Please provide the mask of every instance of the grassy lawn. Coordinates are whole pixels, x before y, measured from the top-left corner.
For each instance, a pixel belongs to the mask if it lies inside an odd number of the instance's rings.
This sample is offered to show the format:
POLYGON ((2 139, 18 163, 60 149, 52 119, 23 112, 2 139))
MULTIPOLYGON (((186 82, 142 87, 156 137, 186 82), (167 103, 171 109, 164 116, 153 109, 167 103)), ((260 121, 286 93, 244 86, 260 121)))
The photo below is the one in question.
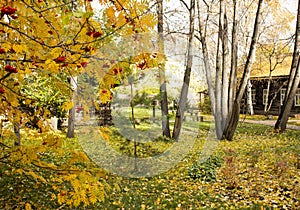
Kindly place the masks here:
MULTIPOLYGON (((181 137, 181 142, 189 142, 191 137, 187 135, 190 130, 198 130, 194 141, 187 154, 176 164, 168 170, 154 176, 137 178, 122 176, 112 173, 108 170, 105 177, 101 180, 104 184, 106 196, 103 202, 98 202, 86 208, 91 209, 300 209, 300 131, 288 131, 282 134, 275 133, 272 127, 254 124, 241 123, 238 127, 233 141, 224 141, 218 142, 209 157, 203 160, 201 158, 206 151, 204 150, 211 125, 208 120, 204 122, 184 122, 184 133, 181 137)), ((134 150, 134 142, 130 140, 131 136, 127 137, 122 134, 119 127, 102 128, 102 140, 115 151, 128 157, 135 157, 134 150)), ((140 158, 146 158, 158 156, 177 144, 172 140, 157 136, 150 141, 139 142, 136 148, 136 156, 140 158)), ((105 154, 94 145, 89 144, 90 133, 86 132, 85 143, 76 139, 72 140, 63 138, 62 143, 65 151, 75 149, 80 152, 83 148, 97 149, 96 154, 88 152, 90 158, 95 159, 94 155, 105 154)), ((45 139, 37 139, 27 134, 25 144, 41 144, 45 139)), ((149 125, 146 121, 142 121, 137 127, 141 132, 146 131, 156 124, 149 125)), ((49 202, 57 202, 44 196, 50 188, 46 184, 44 188, 38 189, 45 194, 39 196, 49 202)), ((135 113, 138 118, 146 118, 152 114, 140 109, 135 113)), ((10 188, 5 189, 6 184, 1 182, 5 179, 0 179, 2 189, 1 194, 10 193, 10 188)), ((181 153, 182 148, 178 147, 177 152, 167 160, 171 162, 175 155, 181 153)), ((120 165, 120 170, 129 170, 129 165, 120 165)), ((157 170, 161 165, 154 165, 152 170, 157 170)), ((57 158, 53 161, 65 161, 57 158)), ((204 119, 209 119, 209 116, 204 116, 204 119)), ((159 126, 155 127, 159 131, 159 126)), ((108 157, 110 161, 114 159, 108 157)), ((9 184, 12 185, 12 179, 9 184)))
MULTIPOLYGON (((206 132, 209 127, 203 124, 199 133, 199 137, 188 155, 172 169, 164 173, 154 177, 137 179, 110 175, 107 181, 113 188, 108 194, 108 198, 98 207, 110 209, 116 209, 120 208, 131 209, 215 209, 241 208, 256 209, 262 207, 269 209, 277 208, 280 209, 295 209, 299 208, 300 190, 299 184, 300 180, 299 164, 300 144, 300 133, 292 131, 279 135, 273 132, 272 128, 260 125, 246 124, 238 128, 234 141, 230 142, 225 141, 221 141, 211 157, 201 164, 197 162, 201 153, 206 136, 206 132)), ((160 147, 168 147, 171 142, 160 142, 160 147)))

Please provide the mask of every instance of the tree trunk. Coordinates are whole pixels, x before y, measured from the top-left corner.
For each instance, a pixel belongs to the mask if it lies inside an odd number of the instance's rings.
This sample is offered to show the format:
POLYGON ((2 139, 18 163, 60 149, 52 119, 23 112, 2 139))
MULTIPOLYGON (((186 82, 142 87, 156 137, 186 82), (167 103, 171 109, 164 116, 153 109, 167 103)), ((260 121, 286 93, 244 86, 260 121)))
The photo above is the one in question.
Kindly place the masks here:
MULTIPOLYGON (((228 26, 228 22, 227 18, 226 9, 225 9, 224 14, 224 20, 222 44, 223 53, 222 57, 223 61, 222 60, 223 65, 222 86, 222 105, 221 109, 222 117, 222 133, 225 128, 226 122, 227 116, 228 118, 228 114, 229 90, 229 81, 230 73, 229 54, 229 48, 228 43, 229 45, 228 26)), ((223 4, 223 8, 225 8, 224 5, 223 4)))
POLYGON ((21 138, 20 129, 21 131, 20 127, 21 129, 20 123, 15 123, 13 124, 14 132, 17 138, 14 143, 15 146, 20 146, 21 144, 21 138))
MULTIPOLYGON (((169 121, 168 110, 167 91, 166 85, 165 70, 165 65, 163 64, 160 69, 160 95, 161 99, 160 104, 161 104, 162 122, 162 135, 171 138, 169 121)), ((158 42, 159 46, 159 52, 164 55, 164 46, 163 27, 164 22, 163 19, 163 0, 157 0, 158 26, 158 30, 159 38, 158 42)))
POLYGON ((184 76, 183 86, 182 87, 180 97, 176 114, 175 122, 173 132, 173 136, 172 136, 175 141, 178 141, 182 125, 183 118, 184 114, 184 110, 187 102, 187 98, 190 81, 190 77, 191 73, 193 58, 192 50, 194 34, 194 30, 195 10, 195 0, 191 0, 190 9, 189 8, 190 16, 189 37, 188 42, 188 46, 187 61, 184 76))
POLYGON ((75 77, 71 76, 70 78, 71 96, 71 100, 73 104, 72 108, 69 110, 68 125, 67 138, 74 138, 75 136, 75 111, 76 107, 75 105, 75 101, 74 99, 76 94, 77 88, 77 77, 75 77))
POLYGON ((298 57, 297 69, 296 67, 297 71, 295 73, 294 79, 292 83, 291 88, 288 95, 286 98, 284 105, 282 109, 275 125, 275 129, 278 130, 278 129, 282 132, 284 132, 286 130, 286 126, 288 121, 289 115, 294 102, 294 98, 299 85, 300 79, 300 60, 298 57))
MULTIPOLYGON (((215 116, 215 106, 216 108, 215 91, 213 86, 212 73, 212 67, 211 69, 209 54, 206 39, 206 32, 205 27, 202 26, 201 21, 200 4, 200 0, 198 0, 197 5, 198 17, 198 21, 199 33, 200 37, 199 37, 201 44, 202 48, 203 60, 205 69, 206 79, 208 87, 208 92, 210 99, 211 103, 212 115, 215 116)), ((210 9, 208 8, 207 8, 208 10, 210 9)))
POLYGON ((230 75, 228 101, 228 113, 226 121, 225 130, 229 124, 229 120, 231 115, 233 111, 234 103, 236 95, 237 85, 237 71, 238 45, 238 24, 236 14, 237 16, 237 9, 238 5, 236 0, 233 0, 234 9, 233 16, 233 20, 232 37, 231 56, 231 66, 230 75))
POLYGON ((248 80, 247 89, 247 105, 248 113, 251 115, 255 114, 254 113, 253 109, 252 94, 252 90, 251 92, 252 85, 250 79, 248 80))
POLYGON ((261 18, 261 10, 263 2, 263 0, 259 0, 256 15, 254 26, 254 30, 253 33, 249 52, 244 70, 243 76, 241 80, 241 84, 240 84, 234 104, 234 108, 232 113, 231 114, 229 122, 227 126, 224 131, 224 137, 228 140, 232 140, 233 136, 239 120, 240 106, 241 101, 243 97, 247 84, 248 80, 250 77, 250 73, 253 61, 254 61, 255 56, 256 46, 258 38, 260 24, 261 18))
POLYGON ((295 38, 295 42, 293 56, 292 64, 290 73, 289 78, 289 80, 286 95, 285 99, 286 101, 288 94, 289 96, 289 91, 291 90, 294 79, 296 74, 298 61, 299 57, 300 47, 300 11, 300 1, 298 1, 298 7, 297 18, 296 27, 295 38))
POLYGON ((224 18, 223 9, 224 1, 220 0, 219 11, 219 25, 218 40, 217 44, 216 63, 216 86, 215 90, 216 98, 216 111, 214 119, 215 121, 216 130, 216 134, 218 139, 222 139, 223 130, 222 123, 222 89, 222 71, 223 67, 221 49, 223 48, 221 47, 223 40, 223 16, 224 18))
POLYGON ((272 78, 272 71, 269 72, 267 87, 266 99, 264 109, 264 114, 267 115, 268 113, 268 108, 269 102, 268 98, 269 100, 270 86, 272 78))
MULTIPOLYGON (((133 92, 133 85, 134 79, 132 79, 132 81, 130 83, 130 99, 131 113, 133 129, 135 130, 136 128, 136 122, 134 110, 134 105, 133 101, 134 97, 133 92)), ((134 170, 138 170, 137 159, 137 141, 134 137, 133 139, 134 145, 134 170)))
POLYGON ((297 16, 296 31, 295 44, 294 48, 293 57, 290 74, 289 79, 288 87, 285 98, 284 103, 279 116, 277 120, 275 125, 275 129, 278 130, 278 129, 282 132, 286 130, 286 126, 292 106, 296 91, 298 87, 300 79, 299 61, 300 39, 300 34, 299 36, 300 30, 300 1, 298 1, 298 9, 297 16))

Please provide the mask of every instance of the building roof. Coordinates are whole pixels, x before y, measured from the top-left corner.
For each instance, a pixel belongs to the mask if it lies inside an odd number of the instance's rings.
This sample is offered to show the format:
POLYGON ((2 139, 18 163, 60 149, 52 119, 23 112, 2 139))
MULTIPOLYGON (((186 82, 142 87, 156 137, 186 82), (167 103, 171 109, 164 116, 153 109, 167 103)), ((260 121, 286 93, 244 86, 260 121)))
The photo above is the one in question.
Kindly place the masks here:
MULTIPOLYGON (((270 64, 267 62, 260 62, 259 57, 256 62, 253 66, 251 73, 251 78, 260 78, 269 77, 270 69, 270 64)), ((272 77, 288 76, 290 72, 292 60, 292 56, 287 56, 281 64, 278 64, 274 71, 272 73, 272 77)), ((274 63, 276 62, 274 61, 273 61, 274 63)))

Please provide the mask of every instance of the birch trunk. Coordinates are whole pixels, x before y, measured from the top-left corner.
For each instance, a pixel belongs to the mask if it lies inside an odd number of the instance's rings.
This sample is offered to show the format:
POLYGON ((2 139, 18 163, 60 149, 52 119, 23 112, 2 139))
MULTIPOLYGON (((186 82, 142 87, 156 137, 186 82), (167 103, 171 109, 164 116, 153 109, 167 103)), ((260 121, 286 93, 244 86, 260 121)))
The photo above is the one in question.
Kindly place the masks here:
POLYGON ((175 122, 173 132, 173 136, 172 136, 175 141, 178 141, 179 139, 180 132, 182 127, 182 123, 184 115, 184 111, 187 101, 188 90, 189 88, 191 71, 193 59, 193 51, 192 53, 193 48, 194 30, 195 10, 195 0, 191 0, 190 5, 190 10, 189 8, 190 14, 190 20, 189 33, 187 55, 187 61, 185 70, 184 77, 183 85, 181 90, 180 99, 178 105, 178 109, 177 107, 175 122))
MULTIPOLYGON (((229 48, 228 43, 229 45, 228 28, 228 22, 227 18, 226 9, 225 9, 224 14, 224 21, 222 45, 223 53, 223 67, 222 72, 223 70, 222 87, 222 105, 221 109, 222 117, 222 133, 225 128, 226 124, 226 120, 228 116, 229 93, 229 81, 230 73, 229 54, 229 48)), ((223 4, 223 8, 225 8, 224 5, 223 4)))
POLYGON ((249 52, 247 58, 246 64, 244 70, 243 76, 241 80, 241 84, 240 84, 234 104, 233 109, 233 111, 230 117, 229 123, 224 132, 224 137, 228 140, 232 140, 235 131, 238 124, 239 118, 240 108, 240 104, 247 85, 248 79, 250 78, 250 74, 251 68, 255 58, 256 45, 257 45, 258 38, 261 19, 261 9, 263 4, 263 0, 259 0, 256 15, 254 26, 254 30, 253 33, 249 52))
POLYGON ((223 64, 222 61, 222 55, 221 51, 222 47, 223 27, 223 19, 224 15, 223 10, 224 1, 220 0, 219 7, 219 29, 217 46, 216 69, 216 86, 215 90, 216 98, 216 112, 214 118, 215 119, 216 133, 218 139, 222 139, 223 130, 222 125, 222 75, 223 64))
POLYGON ((248 80, 247 89, 247 104, 248 112, 251 116, 252 115, 254 114, 253 107, 252 94, 252 90, 251 92, 252 85, 250 79, 248 80))
MULTIPOLYGON (((200 1, 201 0, 198 0, 197 4, 198 18, 199 38, 201 43, 201 47, 203 56, 203 60, 205 69, 206 77, 208 88, 208 92, 210 99, 211 103, 211 107, 213 116, 215 116, 216 112, 215 111, 216 104, 215 95, 215 89, 213 85, 212 74, 212 69, 210 64, 210 60, 208 50, 206 38, 206 32, 205 27, 202 26, 201 22, 200 1)), ((210 9, 208 8, 207 8, 208 10, 210 9)))
POLYGON ((234 11, 233 14, 233 20, 232 37, 231 56, 231 63, 230 76, 228 100, 228 113, 226 121, 225 130, 228 126, 230 117, 232 114, 236 95, 237 85, 237 68, 238 48, 238 24, 236 14, 237 16, 237 10, 238 6, 236 0, 233 0, 234 11))
POLYGON ((272 77, 272 71, 269 72, 267 87, 266 99, 264 109, 264 114, 266 115, 268 114, 269 98, 270 88, 272 77))

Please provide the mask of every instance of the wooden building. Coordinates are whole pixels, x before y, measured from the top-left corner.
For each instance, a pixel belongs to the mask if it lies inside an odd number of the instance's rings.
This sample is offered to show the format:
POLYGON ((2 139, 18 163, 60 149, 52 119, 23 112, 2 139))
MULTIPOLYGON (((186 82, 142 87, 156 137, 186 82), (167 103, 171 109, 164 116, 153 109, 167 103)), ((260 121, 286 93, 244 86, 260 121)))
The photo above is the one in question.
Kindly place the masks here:
MULTIPOLYGON (((250 79, 252 86, 251 91, 254 114, 265 114, 264 110, 267 99, 268 81, 270 80, 270 84, 268 100, 268 104, 272 103, 271 107, 268 113, 270 115, 279 115, 282 107, 286 92, 290 69, 291 63, 291 57, 288 57, 282 64, 278 65, 276 69, 272 71, 271 76, 271 80, 269 74, 270 72, 268 67, 261 68, 257 68, 252 71, 250 79)), ((290 115, 293 116, 300 113, 300 85, 296 93, 292 109, 290 115)))

